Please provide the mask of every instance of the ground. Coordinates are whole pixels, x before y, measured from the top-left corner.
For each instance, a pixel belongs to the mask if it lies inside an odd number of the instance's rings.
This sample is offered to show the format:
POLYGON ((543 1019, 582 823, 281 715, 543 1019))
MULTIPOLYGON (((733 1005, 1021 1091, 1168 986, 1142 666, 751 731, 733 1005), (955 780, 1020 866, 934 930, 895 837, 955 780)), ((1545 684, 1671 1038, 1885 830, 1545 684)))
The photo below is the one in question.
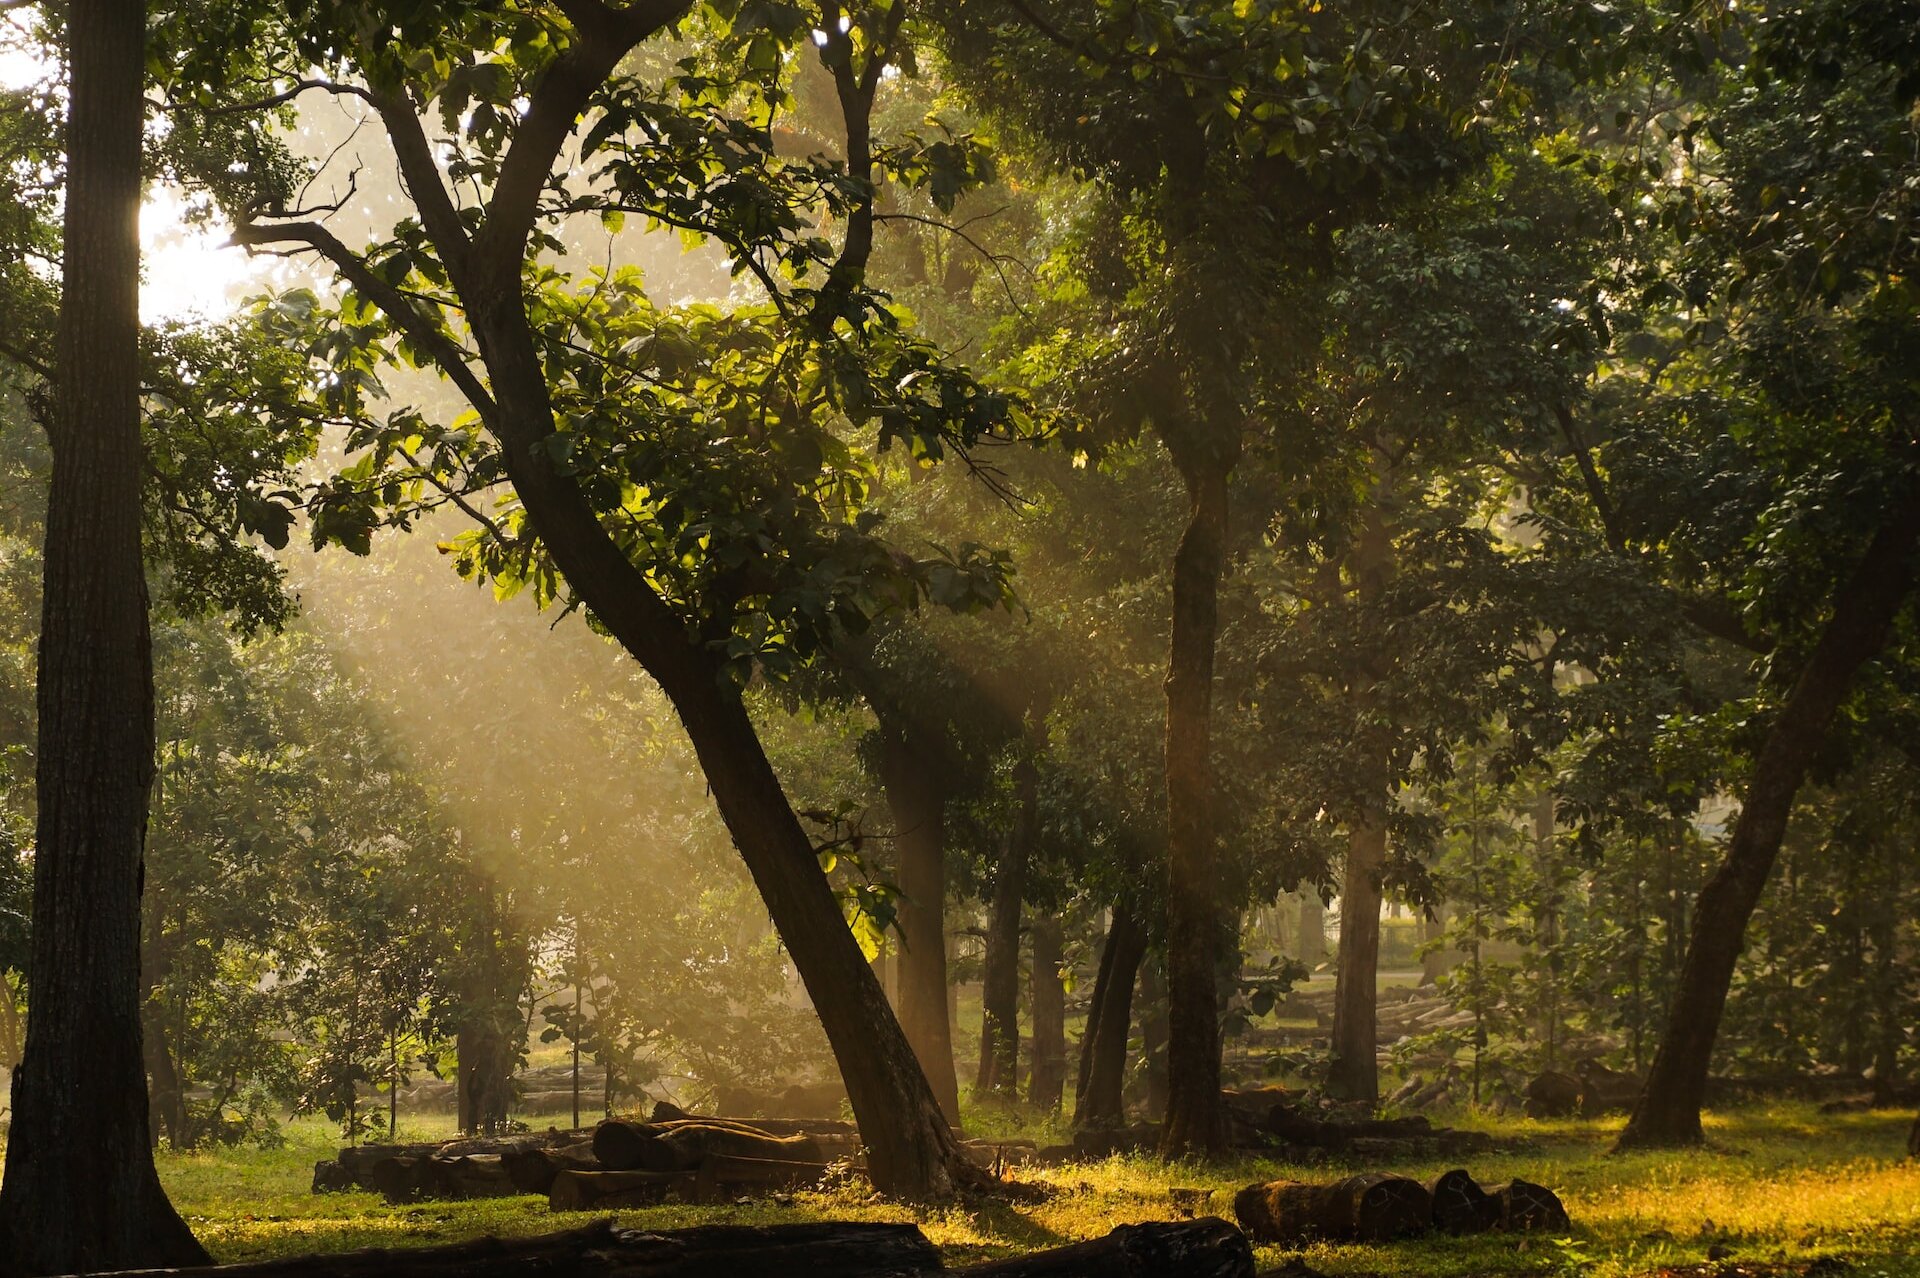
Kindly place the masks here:
MULTIPOLYGON (((1556 1188, 1576 1224, 1570 1239, 1490 1237, 1370 1246, 1318 1246, 1298 1255, 1327 1275, 1401 1275, 1588 1274, 1609 1278, 1701 1264, 1712 1247, 1726 1247, 1742 1269, 1836 1258, 1865 1278, 1920 1276, 1920 1164, 1903 1156, 1910 1113, 1821 1114, 1808 1105, 1776 1105, 1708 1116, 1708 1150, 1615 1157, 1605 1152, 1620 1123, 1450 1119, 1490 1131, 1509 1149, 1472 1160, 1472 1170, 1486 1183, 1519 1176, 1556 1188)), ((521 1234, 584 1224, 588 1217, 554 1216, 537 1197, 390 1207, 368 1194, 314 1196, 307 1191, 313 1162, 334 1148, 325 1126, 308 1120, 288 1126, 283 1148, 160 1155, 161 1174, 176 1202, 217 1259, 226 1261, 366 1246, 454 1241, 486 1233, 521 1234)), ((1167 1166, 1146 1158, 1119 1158, 1029 1173, 1053 1192, 1037 1204, 988 1203, 923 1211, 877 1202, 853 1189, 729 1207, 666 1207, 617 1214, 623 1223, 662 1227, 712 1221, 758 1222, 826 1218, 917 1220, 953 1263, 976 1261, 1097 1236, 1119 1223, 1178 1216, 1194 1190, 1211 1191, 1201 1210, 1230 1216, 1231 1191, 1255 1179, 1331 1177, 1339 1165, 1308 1167, 1256 1160, 1224 1167, 1167 1166)), ((1015 1116, 981 1114, 969 1124, 976 1130, 1015 1128, 1015 1116)), ((1296 1253, 1265 1247, 1258 1256, 1263 1268, 1282 1264, 1296 1253)), ((1424 1177, 1448 1166, 1433 1162, 1389 1169, 1424 1177)), ((443 1134, 403 1119, 402 1138, 443 1134)))

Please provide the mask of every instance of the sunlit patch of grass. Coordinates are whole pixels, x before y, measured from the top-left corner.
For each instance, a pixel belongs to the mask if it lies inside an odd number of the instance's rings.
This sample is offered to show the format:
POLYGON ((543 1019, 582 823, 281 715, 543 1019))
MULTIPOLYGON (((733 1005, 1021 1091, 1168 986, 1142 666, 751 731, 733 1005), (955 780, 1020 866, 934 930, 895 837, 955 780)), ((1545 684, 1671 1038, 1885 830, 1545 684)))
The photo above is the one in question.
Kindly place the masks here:
MULTIPOLYGON (((1571 1239, 1493 1236, 1373 1245, 1317 1245, 1300 1252, 1260 1248, 1263 1269, 1295 1255, 1335 1278, 1466 1278, 1470 1275, 1572 1275, 1616 1278, 1705 1261, 1709 1246, 1730 1246, 1737 1262, 1801 1264, 1828 1255, 1858 1266, 1863 1278, 1920 1278, 1920 1165, 1903 1157, 1908 1114, 1823 1115, 1810 1105, 1773 1105, 1709 1115, 1707 1149, 1614 1156, 1607 1152, 1621 1121, 1530 1120, 1461 1115, 1447 1121, 1488 1131, 1502 1147, 1467 1163, 1488 1184, 1519 1176, 1556 1188, 1576 1223, 1571 1239)), ((1332 1160, 1306 1165, 1254 1159, 1213 1168, 1123 1156, 1017 1173, 1047 1192, 1038 1202, 979 1201, 924 1209, 886 1202, 860 1186, 719 1206, 670 1205, 615 1214, 622 1223, 658 1229, 712 1222, 758 1223, 820 1219, 916 1221, 952 1263, 973 1262, 1099 1236, 1118 1224, 1198 1213, 1230 1214, 1232 1193, 1251 1181, 1277 1178, 1328 1179, 1362 1168, 1359 1162, 1332 1160)), ((324 1124, 290 1123, 282 1149, 160 1154, 162 1176, 179 1207, 220 1260, 237 1260, 370 1246, 421 1245, 491 1234, 520 1235, 576 1226, 596 1217, 554 1214, 536 1197, 390 1206, 371 1194, 309 1194, 312 1164, 336 1147, 324 1124)), ((1038 1127, 1017 1109, 970 1113, 970 1130, 986 1136, 1026 1135, 1045 1145, 1064 1135, 1057 1123, 1038 1127)), ((1455 1163, 1429 1160, 1384 1168, 1425 1179, 1455 1163)))

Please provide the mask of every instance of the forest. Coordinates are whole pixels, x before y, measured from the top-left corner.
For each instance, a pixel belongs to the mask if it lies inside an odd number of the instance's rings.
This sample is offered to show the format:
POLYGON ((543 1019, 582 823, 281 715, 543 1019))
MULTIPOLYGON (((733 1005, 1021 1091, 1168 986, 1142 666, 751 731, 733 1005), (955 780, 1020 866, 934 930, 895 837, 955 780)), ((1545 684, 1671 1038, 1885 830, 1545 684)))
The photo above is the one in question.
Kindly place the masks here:
POLYGON ((200 1269, 247 1278, 552 1274, 1164 1278, 1920 1278, 1920 8, 1887 0, 0 0, 0 1069, 0 1278, 200 1269))

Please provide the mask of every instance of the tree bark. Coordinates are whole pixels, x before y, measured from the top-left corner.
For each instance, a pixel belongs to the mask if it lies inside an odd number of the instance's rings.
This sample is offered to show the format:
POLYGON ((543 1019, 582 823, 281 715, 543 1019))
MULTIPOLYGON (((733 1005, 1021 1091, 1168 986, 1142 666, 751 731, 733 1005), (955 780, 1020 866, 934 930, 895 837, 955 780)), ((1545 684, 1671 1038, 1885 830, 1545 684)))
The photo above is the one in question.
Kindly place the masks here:
POLYGON ((1317 891, 1309 889, 1300 893, 1299 910, 1299 937, 1297 958, 1311 969, 1326 959, 1325 907, 1317 891))
POLYGON ((62 303, 57 335, 52 479, 47 510, 38 685, 37 827, 30 968, 32 997, 22 1061, 13 1078, 11 1127, 0 1194, 0 1249, 20 1273, 39 1274, 151 1264, 204 1264, 208 1257, 166 1198, 153 1165, 142 1045, 140 939, 143 857, 155 748, 151 648, 141 535, 138 215, 143 121, 145 6, 137 0, 76 0, 67 13, 70 72, 62 303))
MULTIPOLYGON (((945 795, 933 765, 913 747, 905 732, 888 726, 883 718, 879 772, 895 827, 895 871, 902 894, 897 919, 903 943, 896 962, 897 1002, 900 1024, 948 1122, 959 1122, 957 1071, 949 1028, 949 989, 944 910, 946 894, 945 839, 945 795)), ((880 715, 879 699, 869 698, 880 715)))
POLYGON ((1078 1130, 1121 1126, 1124 1122, 1124 1085, 1134 989, 1147 944, 1147 932, 1132 909, 1124 903, 1115 904, 1091 998, 1088 1024, 1083 1037, 1073 1125, 1078 1130))
POLYGON ((1220 1105, 1221 1045, 1216 986, 1220 915, 1211 740, 1211 701, 1218 618, 1218 586, 1225 565, 1231 459, 1182 467, 1190 502, 1188 522, 1175 556, 1172 587, 1172 621, 1166 689, 1165 769, 1168 792, 1168 867, 1166 903, 1166 945, 1169 1011, 1169 1097, 1161 1147, 1164 1155, 1217 1157, 1226 1151, 1228 1140, 1226 1116, 1220 1105))
MULTIPOLYGON (((1348 818, 1349 841, 1343 886, 1328 1090, 1333 1096, 1376 1104, 1379 1099, 1377 1059, 1377 981, 1383 875, 1387 850, 1388 747, 1371 721, 1389 656, 1377 652, 1368 654, 1349 694, 1355 713, 1357 746, 1361 756, 1356 762, 1361 795, 1358 810, 1348 818)), ((1376 602, 1382 593, 1393 566, 1391 532, 1387 520, 1388 484, 1382 479, 1365 510, 1350 560, 1350 573, 1355 597, 1362 607, 1376 602)))
POLYGON ((1062 927, 1058 916, 1047 914, 1036 919, 1031 930, 1032 942, 1030 990, 1030 1005, 1033 1028, 1028 1103, 1045 1111, 1058 1110, 1062 1104, 1066 1065, 1064 987, 1059 972, 1063 954, 1062 927))
POLYGON ((1371 816, 1356 822, 1350 833, 1341 901, 1334 1016, 1331 1038, 1332 1056, 1327 1083, 1329 1093, 1344 1099, 1378 1102, 1376 988, 1382 894, 1380 878, 1385 859, 1386 830, 1383 822, 1371 816))
POLYGON ((1898 507, 1875 534, 1859 564, 1836 591, 1833 612, 1762 743, 1723 861, 1698 895, 1686 954, 1666 1029, 1638 1103, 1615 1148, 1626 1149, 1698 1143, 1703 1139, 1700 1118, 1718 1028, 1748 924, 1776 860, 1796 795, 1861 667, 1882 651, 1915 581, 1915 547, 1920 544, 1920 494, 1911 483, 1903 488, 1898 507))
POLYGON ((997 1092, 1011 1094, 1017 1089, 1019 1029, 1018 1018, 1020 926, 1036 817, 1034 806, 1035 773, 1031 760, 1023 760, 1015 768, 1017 813, 995 873, 986 940, 982 992, 983 1019, 980 1061, 975 1084, 977 1096, 997 1092))

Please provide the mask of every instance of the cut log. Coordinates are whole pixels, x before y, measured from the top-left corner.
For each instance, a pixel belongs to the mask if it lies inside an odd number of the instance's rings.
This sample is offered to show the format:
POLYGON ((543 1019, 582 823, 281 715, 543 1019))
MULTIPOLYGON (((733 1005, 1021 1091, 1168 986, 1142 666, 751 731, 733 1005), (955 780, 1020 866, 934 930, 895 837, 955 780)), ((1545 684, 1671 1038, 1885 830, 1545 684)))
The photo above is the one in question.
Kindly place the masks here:
POLYGON ((549 1208, 553 1211, 576 1211, 627 1208, 652 1205, 664 1201, 668 1191, 676 1182, 691 1183, 691 1177, 683 1174, 647 1171, 592 1171, 567 1169, 556 1172, 549 1188, 549 1208))
POLYGON ((659 1125, 612 1119, 600 1124, 593 1137, 593 1151, 600 1165, 609 1170, 695 1171, 708 1156, 716 1155, 784 1161, 827 1162, 821 1141, 809 1136, 772 1136, 742 1124, 710 1123, 688 1120, 659 1125))
POLYGON ((951 1272, 971 1278, 1254 1278, 1254 1259, 1246 1236, 1227 1222, 1214 1216, 1190 1221, 1121 1225, 1100 1239, 951 1272))
POLYGON ((518 1192, 502 1164, 502 1156, 498 1154, 479 1154, 448 1158, 405 1155, 388 1158, 374 1164, 367 1173, 367 1180, 389 1203, 400 1204, 425 1199, 469 1199, 512 1195, 518 1192))
POLYGON ((1570 1228, 1569 1218, 1560 1199, 1550 1189, 1519 1179, 1490 1191, 1500 1205, 1500 1223, 1502 1229, 1515 1232, 1540 1231, 1565 1234, 1570 1228))
POLYGON ((1365 1173, 1340 1182, 1336 1189, 1336 1202, 1352 1221, 1353 1237, 1362 1241, 1377 1241, 1425 1232, 1431 1224, 1431 1200, 1424 1185, 1409 1178, 1385 1173, 1365 1173))
POLYGON ((649 1124, 661 1126, 677 1123, 694 1123, 717 1124, 743 1127, 770 1135, 814 1135, 828 1133, 857 1137, 857 1129, 854 1124, 834 1118, 800 1117, 770 1118, 716 1117, 693 1114, 663 1100, 655 1104, 649 1124))
POLYGON ((832 1222, 755 1226, 720 1225, 660 1231, 617 1228, 609 1221, 535 1238, 480 1240, 446 1246, 368 1250, 201 1268, 121 1271, 113 1278, 448 1278, 699 1278, 716 1273, 735 1278, 915 1278, 942 1271, 938 1251, 913 1224, 832 1222))
POLYGON ((1344 1236, 1332 1210, 1332 1185, 1287 1181, 1275 1181, 1246 1186, 1236 1194, 1233 1205, 1235 1218, 1246 1235, 1257 1242, 1298 1242, 1318 1238, 1339 1238, 1344 1236), (1330 1224, 1336 1232, 1328 1232, 1330 1224))
POLYGON ((1267 1242, 1295 1242, 1318 1238, 1337 1241, 1378 1241, 1425 1232, 1431 1228, 1432 1204, 1426 1187, 1407 1178, 1384 1173, 1366 1173, 1327 1185, 1285 1181, 1251 1185, 1236 1194, 1234 1210, 1243 1230, 1255 1240, 1267 1242))
POLYGON ((1500 1201, 1485 1191, 1466 1169, 1454 1169, 1439 1175, 1428 1187, 1431 1204, 1431 1219, 1434 1229, 1448 1234, 1478 1234, 1494 1229, 1500 1224, 1502 1211, 1500 1201))
POLYGON ((316 1162, 310 1192, 317 1193, 349 1192, 357 1187, 352 1173, 336 1160, 323 1160, 316 1162))
POLYGON ((1531 1118, 1555 1118, 1570 1117, 1580 1108, 1583 1088, 1581 1080, 1573 1075, 1558 1071, 1546 1071, 1531 1079, 1525 1089, 1525 1113, 1531 1118))
POLYGON ((728 1199, 744 1194, 756 1195, 817 1185, 828 1172, 828 1164, 821 1162, 764 1159, 718 1154, 706 1155, 693 1177, 689 1192, 692 1201, 709 1203, 728 1199))
POLYGON ((591 1142, 576 1145, 547 1149, 537 1148, 514 1150, 501 1155, 502 1164, 510 1181, 518 1192, 529 1194, 548 1194, 556 1175, 562 1171, 589 1171, 602 1169, 593 1155, 591 1142))

